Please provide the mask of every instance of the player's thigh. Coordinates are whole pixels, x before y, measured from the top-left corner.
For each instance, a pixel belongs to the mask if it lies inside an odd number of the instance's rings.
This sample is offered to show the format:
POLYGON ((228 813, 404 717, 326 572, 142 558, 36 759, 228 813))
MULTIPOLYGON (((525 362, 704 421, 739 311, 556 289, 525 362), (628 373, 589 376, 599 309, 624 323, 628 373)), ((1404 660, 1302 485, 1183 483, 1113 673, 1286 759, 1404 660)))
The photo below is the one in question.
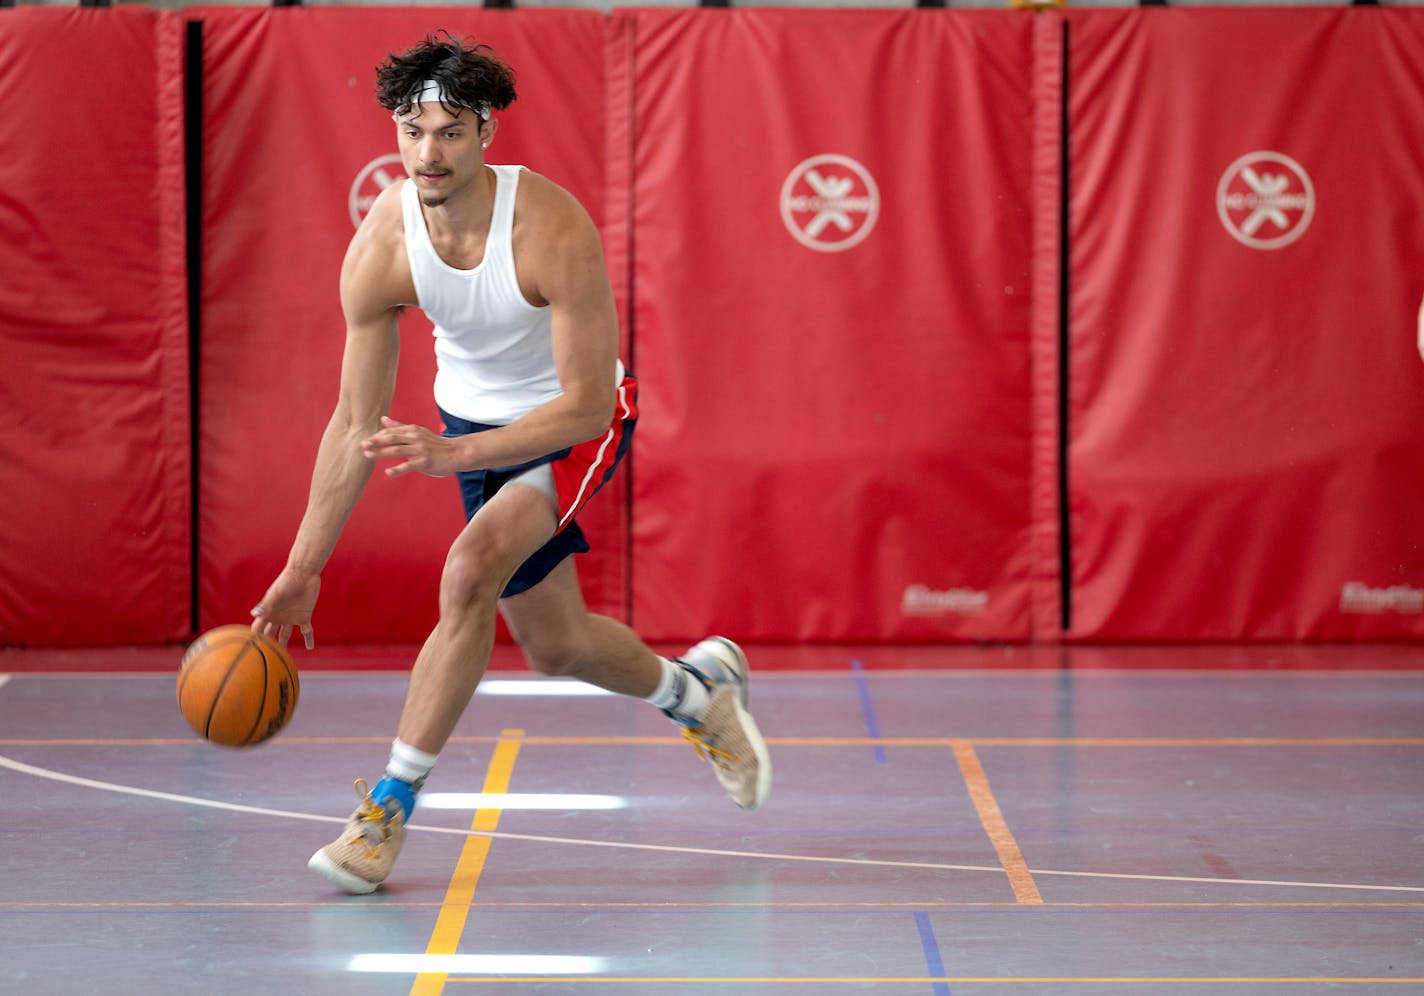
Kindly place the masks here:
POLYGON ((479 509, 466 525, 450 548, 445 565, 445 584, 460 587, 497 584, 499 591, 518 567, 552 537, 557 527, 557 511, 553 503, 537 489, 522 485, 511 484, 502 489, 479 509))
POLYGON ((501 599, 498 606, 512 635, 536 670, 558 670, 560 662, 578 655, 586 633, 587 611, 578 580, 573 557, 568 557, 557 565, 542 581, 520 594, 501 599))

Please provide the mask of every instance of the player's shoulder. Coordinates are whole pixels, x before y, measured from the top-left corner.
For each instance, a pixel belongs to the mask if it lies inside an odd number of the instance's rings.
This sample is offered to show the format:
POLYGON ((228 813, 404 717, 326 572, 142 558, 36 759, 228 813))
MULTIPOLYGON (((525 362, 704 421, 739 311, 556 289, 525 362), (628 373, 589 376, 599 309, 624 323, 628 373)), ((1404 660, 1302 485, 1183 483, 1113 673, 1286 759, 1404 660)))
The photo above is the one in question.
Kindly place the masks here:
POLYGON ((363 288, 380 296, 401 295, 408 277, 404 239, 404 225, 400 190, 406 181, 402 179, 390 185, 379 194, 358 227, 349 244, 342 270, 343 285, 363 288))
POLYGON ((515 207, 515 220, 517 225, 551 235, 592 229, 592 221, 587 209, 571 192, 547 176, 525 168, 521 168, 515 207))
POLYGON ((403 177, 387 185, 377 196, 358 227, 358 231, 365 229, 374 232, 393 230, 398 233, 402 232, 404 226, 402 196, 402 190, 408 181, 403 177))
POLYGON ((402 179, 387 186, 377 197, 361 221, 351 241, 351 251, 366 254, 392 253, 403 249, 404 237, 404 221, 401 190, 406 181, 402 179))

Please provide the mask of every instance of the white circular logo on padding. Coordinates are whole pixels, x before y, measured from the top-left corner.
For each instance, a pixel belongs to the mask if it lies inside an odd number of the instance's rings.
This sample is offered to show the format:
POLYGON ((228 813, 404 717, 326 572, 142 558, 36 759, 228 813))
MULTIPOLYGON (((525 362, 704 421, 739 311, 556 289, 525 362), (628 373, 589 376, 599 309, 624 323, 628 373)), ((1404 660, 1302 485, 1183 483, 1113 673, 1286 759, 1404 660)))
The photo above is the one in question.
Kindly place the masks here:
POLYGON ((353 225, 358 227, 380 193, 392 184, 406 175, 400 155, 394 153, 381 156, 371 161, 359 171, 350 189, 348 200, 350 215, 353 225))
POLYGON ((871 174, 856 160, 837 154, 822 154, 805 159, 793 169, 784 182, 780 198, 781 215, 790 234, 803 245, 820 252, 836 252, 848 249, 864 241, 873 229, 878 216, 880 201, 878 190, 871 174))
POLYGON ((1315 192, 1308 175, 1296 160, 1282 154, 1264 150, 1250 153, 1233 162, 1222 175, 1217 188, 1217 210, 1222 223, 1233 237, 1248 247, 1263 250, 1274 250, 1289 245, 1301 237, 1309 225, 1315 211, 1315 192))

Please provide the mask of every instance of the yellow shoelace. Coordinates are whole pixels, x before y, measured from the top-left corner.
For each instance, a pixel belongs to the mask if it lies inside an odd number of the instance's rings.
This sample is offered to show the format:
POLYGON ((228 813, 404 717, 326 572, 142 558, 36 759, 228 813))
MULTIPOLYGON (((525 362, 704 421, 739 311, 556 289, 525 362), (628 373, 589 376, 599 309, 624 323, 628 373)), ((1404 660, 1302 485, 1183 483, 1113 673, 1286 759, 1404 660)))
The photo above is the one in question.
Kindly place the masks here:
POLYGON ((385 842, 389 835, 387 811, 369 795, 369 784, 365 779, 357 778, 354 784, 361 802, 357 812, 361 824, 349 843, 362 845, 366 850, 366 856, 372 860, 378 855, 377 845, 385 842))
POLYGON ((723 767, 728 767, 737 761, 736 755, 716 747, 708 741, 702 727, 682 727, 682 735, 694 748, 702 759, 723 767))

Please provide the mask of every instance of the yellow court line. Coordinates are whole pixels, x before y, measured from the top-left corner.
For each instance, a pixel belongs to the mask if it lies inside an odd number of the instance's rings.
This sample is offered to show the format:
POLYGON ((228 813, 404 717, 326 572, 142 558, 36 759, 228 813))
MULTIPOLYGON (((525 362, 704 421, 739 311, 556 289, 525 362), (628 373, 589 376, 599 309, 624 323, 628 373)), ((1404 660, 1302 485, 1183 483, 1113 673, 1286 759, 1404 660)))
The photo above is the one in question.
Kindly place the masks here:
POLYGON ((521 983, 608 984, 711 984, 800 985, 935 984, 999 984, 1022 985, 1071 984, 1174 984, 1265 985, 1269 984, 1368 985, 1416 985, 1424 982, 1424 977, 956 977, 949 976, 885 977, 668 977, 537 976, 463 977, 455 976, 448 981, 462 983, 492 983, 511 988, 521 983))
POLYGON ((953 752, 981 822, 994 847, 1008 878, 1016 900, 1021 903, 1042 904, 1043 900, 1035 884, 1031 873, 993 795, 986 776, 972 744, 965 741, 956 741, 953 745, 953 752))
MULTIPOLYGON (((425 952, 426 956, 455 954, 472 904, 477 884, 494 838, 478 835, 466 838, 425 952)), ((521 730, 505 730, 496 746, 487 771, 483 793, 506 795, 520 746, 521 730)), ((411 996, 439 996, 447 979, 446 973, 427 972, 418 974, 411 989, 411 996)), ((471 826, 473 831, 487 833, 496 830, 501 813, 501 809, 486 807, 475 811, 471 826)))
MULTIPOLYGON (((959 744, 970 744, 976 747, 1372 747, 1424 747, 1424 738, 1412 737, 1265 737, 1169 738, 1127 737, 1119 738, 1027 737, 849 737, 766 737, 768 746, 789 747, 903 747, 952 748, 959 744)), ((577 736, 535 736, 525 737, 525 743, 535 745, 600 746, 629 746, 681 744, 685 741, 679 737, 577 736)), ((474 742, 487 741, 494 738, 473 737, 474 742)))

